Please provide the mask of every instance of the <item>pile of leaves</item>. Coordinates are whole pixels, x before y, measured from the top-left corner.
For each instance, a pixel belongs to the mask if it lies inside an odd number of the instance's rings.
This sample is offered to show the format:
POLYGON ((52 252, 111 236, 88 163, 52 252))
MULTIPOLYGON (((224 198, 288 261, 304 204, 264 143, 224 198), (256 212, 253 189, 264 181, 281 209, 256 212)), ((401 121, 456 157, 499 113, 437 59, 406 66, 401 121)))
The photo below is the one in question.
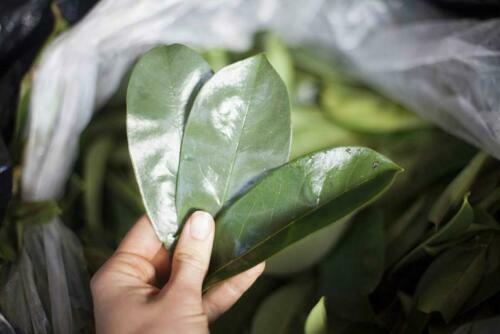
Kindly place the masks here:
MULTIPOLYGON (((182 142, 175 199, 179 201, 179 187, 187 187, 185 205, 176 204, 171 208, 181 222, 193 208, 203 208, 222 218, 258 187, 248 181, 270 177, 266 170, 282 165, 287 166, 317 152, 327 152, 338 147, 367 147, 371 157, 365 171, 382 171, 389 158, 404 169, 385 193, 377 197, 384 187, 373 193, 362 193, 364 208, 351 212, 360 205, 349 200, 331 206, 323 215, 335 217, 335 209, 349 215, 318 230, 301 230, 290 246, 290 240, 278 240, 270 244, 272 249, 265 257, 281 250, 267 261, 266 272, 232 309, 215 322, 210 329, 215 333, 416 333, 489 333, 500 326, 500 248, 498 214, 500 195, 500 171, 498 162, 461 141, 446 134, 381 95, 340 73, 336 67, 308 49, 288 48, 272 34, 257 35, 254 49, 242 54, 219 49, 205 52, 202 58, 210 65, 199 77, 205 86, 234 63, 263 52, 274 69, 267 68, 265 78, 275 69, 284 83, 290 99, 291 144, 290 164, 285 156, 273 155, 278 161, 265 161, 266 166, 243 177, 240 173, 230 195, 214 206, 212 193, 199 192, 203 177, 196 169, 182 166, 207 156, 193 150, 205 143, 210 143, 205 131, 196 129, 203 120, 201 102, 189 98, 185 101, 191 112, 183 133, 177 133, 182 142), (182 170, 189 174, 184 177, 197 183, 182 185, 182 170), (191 139, 199 136, 187 150, 186 135, 189 131, 191 139)), ((81 138, 80 153, 63 199, 58 205, 65 221, 82 240, 89 271, 94 272, 110 255, 129 228, 155 199, 144 194, 146 179, 141 179, 141 168, 129 153, 125 99, 129 79, 128 76, 113 100, 97 114, 81 138)), ((138 79, 142 59, 135 68, 130 85, 139 85, 135 89, 143 98, 128 97, 128 113, 149 107, 139 103, 156 103, 143 97, 148 91, 140 92, 141 80, 168 80, 172 78, 145 67, 142 79, 138 79)), ((261 140, 278 152, 290 139, 290 135, 279 131, 275 137, 265 137, 265 131, 248 133, 248 143, 253 144, 261 140)), ((348 182, 358 172, 355 168, 347 168, 337 182, 348 182)), ((177 94, 168 89, 170 82, 164 82, 158 88, 163 97, 177 94)), ((170 64, 178 81, 187 67, 170 64)), ((274 201, 275 192, 258 198, 266 202, 274 201)), ((161 48, 149 52, 150 62, 155 62, 154 52, 167 52, 161 48)), ((186 119, 181 114, 177 129, 183 129, 186 119)), ((247 223, 265 227, 266 219, 247 223)), ((210 152, 216 157, 202 162, 208 166, 217 156, 217 152, 210 152)), ((212 148, 218 150, 233 142, 229 141, 212 148)), ((288 187, 294 179, 277 182, 288 187)), ((215 247, 215 253, 220 254, 228 250, 215 247)), ((240 210, 248 212, 246 203, 240 210)), ((269 106, 263 104, 264 115, 269 106)), ((204 94, 202 89, 194 95, 204 94)))

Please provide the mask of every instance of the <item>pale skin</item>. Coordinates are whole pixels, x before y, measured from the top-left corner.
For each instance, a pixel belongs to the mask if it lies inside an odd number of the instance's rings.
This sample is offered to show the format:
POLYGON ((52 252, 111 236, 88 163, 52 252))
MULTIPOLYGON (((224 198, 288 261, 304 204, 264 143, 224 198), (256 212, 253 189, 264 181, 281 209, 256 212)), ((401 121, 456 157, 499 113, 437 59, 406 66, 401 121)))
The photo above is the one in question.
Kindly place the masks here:
POLYGON ((97 334, 107 334, 142 333, 146 334, 165 333, 209 333, 209 324, 230 308, 254 282, 264 270, 264 262, 213 287, 203 294, 202 289, 203 280, 208 269, 214 236, 214 220, 208 213, 197 211, 189 218, 184 227, 170 264, 168 253, 157 238, 147 217, 142 217, 127 234, 114 254, 99 270, 92 279, 91 283, 97 334))

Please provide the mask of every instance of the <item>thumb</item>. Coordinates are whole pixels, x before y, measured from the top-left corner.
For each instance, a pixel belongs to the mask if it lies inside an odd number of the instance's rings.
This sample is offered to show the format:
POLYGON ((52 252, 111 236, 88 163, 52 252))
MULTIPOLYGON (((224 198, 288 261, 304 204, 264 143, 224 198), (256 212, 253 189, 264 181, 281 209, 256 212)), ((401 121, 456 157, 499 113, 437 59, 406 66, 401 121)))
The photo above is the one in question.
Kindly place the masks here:
POLYGON ((168 290, 177 290, 197 296, 201 298, 203 281, 209 266, 214 236, 214 220, 210 214, 202 211, 197 211, 190 216, 186 223, 180 236, 173 256, 171 276, 166 288, 168 290))

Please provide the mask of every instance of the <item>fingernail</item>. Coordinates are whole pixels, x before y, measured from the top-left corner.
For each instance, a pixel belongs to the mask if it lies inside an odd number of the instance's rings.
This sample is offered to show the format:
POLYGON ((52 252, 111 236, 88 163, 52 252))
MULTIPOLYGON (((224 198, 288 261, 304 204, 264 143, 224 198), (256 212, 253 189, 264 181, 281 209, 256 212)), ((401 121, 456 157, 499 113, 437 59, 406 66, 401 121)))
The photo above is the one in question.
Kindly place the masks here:
POLYGON ((190 221, 190 233, 193 238, 201 241, 206 239, 210 233, 211 229, 212 220, 211 216, 207 213, 202 211, 197 211, 191 216, 190 221))

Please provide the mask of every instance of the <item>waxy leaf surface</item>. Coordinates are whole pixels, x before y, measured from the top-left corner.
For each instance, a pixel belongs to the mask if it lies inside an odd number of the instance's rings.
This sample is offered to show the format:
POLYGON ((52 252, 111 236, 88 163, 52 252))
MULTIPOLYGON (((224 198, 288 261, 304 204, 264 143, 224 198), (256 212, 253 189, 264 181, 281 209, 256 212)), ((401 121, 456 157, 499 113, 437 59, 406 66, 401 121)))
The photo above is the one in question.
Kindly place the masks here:
POLYGON ((400 168, 388 159, 370 149, 350 147, 326 150, 305 156, 271 171, 230 206, 223 210, 216 220, 215 240, 209 272, 205 284, 209 286, 219 281, 252 267, 289 245, 303 238, 309 234, 336 221, 371 201, 389 185, 400 168))
POLYGON ((168 246, 173 242, 173 235, 177 231, 178 225, 175 203, 176 184, 180 150, 184 124, 194 97, 202 84, 211 74, 211 70, 207 63, 194 51, 184 46, 178 45, 154 48, 141 58, 135 67, 131 76, 127 96, 127 130, 130 152, 137 179, 147 212, 160 239, 168 246))
POLYGON ((261 54, 225 67, 215 74, 202 88, 196 98, 186 125, 182 144, 178 178, 176 202, 180 220, 184 221, 188 213, 195 209, 201 209, 215 215, 223 205, 249 181, 269 169, 279 166, 288 160, 291 139, 290 110, 287 92, 285 86, 277 73, 261 54))

